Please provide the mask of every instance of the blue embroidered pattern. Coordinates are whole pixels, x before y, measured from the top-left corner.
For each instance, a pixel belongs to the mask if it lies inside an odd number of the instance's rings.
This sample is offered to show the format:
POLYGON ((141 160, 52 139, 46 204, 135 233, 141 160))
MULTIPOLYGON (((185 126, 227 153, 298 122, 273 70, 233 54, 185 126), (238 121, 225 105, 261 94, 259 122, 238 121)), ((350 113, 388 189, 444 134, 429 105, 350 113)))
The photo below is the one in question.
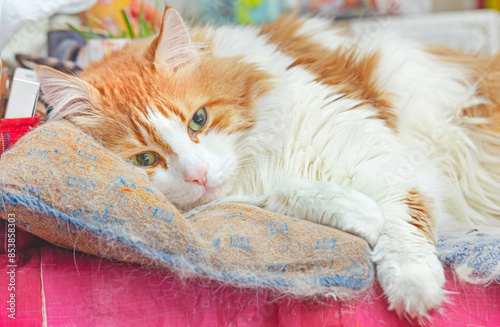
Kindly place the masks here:
POLYGON ((481 277, 487 276, 490 279, 496 279, 500 281, 499 269, 500 265, 500 236, 485 233, 474 230, 467 233, 456 233, 443 236, 439 239, 437 247, 438 251, 438 255, 441 261, 446 264, 456 268, 465 266, 470 268, 472 276, 481 277))

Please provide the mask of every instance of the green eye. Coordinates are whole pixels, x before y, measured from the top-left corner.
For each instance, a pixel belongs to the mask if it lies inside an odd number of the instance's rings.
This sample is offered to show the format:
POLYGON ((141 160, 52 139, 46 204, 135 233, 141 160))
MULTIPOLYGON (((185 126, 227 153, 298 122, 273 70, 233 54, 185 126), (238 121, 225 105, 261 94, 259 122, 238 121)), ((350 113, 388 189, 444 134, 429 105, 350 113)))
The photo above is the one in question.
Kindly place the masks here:
POLYGON ((140 153, 134 156, 130 159, 133 165, 143 167, 148 167, 154 165, 158 160, 158 159, 157 155, 153 152, 147 151, 149 152, 146 152, 140 153))
POLYGON ((208 114, 206 109, 205 107, 201 107, 193 116, 188 124, 189 130, 195 133, 201 130, 205 125, 207 121, 208 114))

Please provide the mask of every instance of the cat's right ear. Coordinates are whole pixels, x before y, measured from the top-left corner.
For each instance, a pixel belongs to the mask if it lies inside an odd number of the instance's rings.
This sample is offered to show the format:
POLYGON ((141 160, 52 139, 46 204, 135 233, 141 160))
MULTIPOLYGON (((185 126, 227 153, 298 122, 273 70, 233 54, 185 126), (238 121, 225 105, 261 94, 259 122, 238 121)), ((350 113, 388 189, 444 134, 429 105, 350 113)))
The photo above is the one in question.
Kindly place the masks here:
POLYGON ((174 8, 166 7, 163 17, 162 25, 160 33, 157 38, 153 41, 152 45, 154 53, 154 61, 155 67, 161 69, 164 67, 175 71, 187 64, 197 61, 199 57, 198 53, 191 41, 186 25, 185 25, 181 16, 174 8))
POLYGON ((46 102, 53 107, 48 119, 60 119, 78 113, 82 114, 89 110, 92 105, 96 103, 98 98, 98 91, 92 86, 79 78, 65 74, 46 66, 36 66, 35 69, 37 77, 39 83, 46 102))

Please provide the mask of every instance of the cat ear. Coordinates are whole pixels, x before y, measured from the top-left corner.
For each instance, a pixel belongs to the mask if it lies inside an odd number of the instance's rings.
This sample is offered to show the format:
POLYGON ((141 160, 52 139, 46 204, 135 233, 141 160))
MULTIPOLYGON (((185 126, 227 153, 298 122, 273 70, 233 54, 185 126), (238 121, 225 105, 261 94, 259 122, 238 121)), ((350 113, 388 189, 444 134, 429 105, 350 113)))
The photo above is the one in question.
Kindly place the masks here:
POLYGON ((157 43, 155 51, 154 62, 156 67, 166 66, 174 71, 187 64, 197 61, 199 57, 197 52, 191 41, 188 31, 181 16, 175 9, 167 7, 163 17, 163 21, 161 30, 156 42, 157 43))
POLYGON ((53 107, 49 117, 51 119, 58 119, 78 113, 81 114, 89 110, 93 103, 97 103, 98 91, 92 86, 79 78, 65 74, 46 66, 36 66, 35 68, 38 81, 40 84, 42 92, 44 96, 44 100, 53 107))

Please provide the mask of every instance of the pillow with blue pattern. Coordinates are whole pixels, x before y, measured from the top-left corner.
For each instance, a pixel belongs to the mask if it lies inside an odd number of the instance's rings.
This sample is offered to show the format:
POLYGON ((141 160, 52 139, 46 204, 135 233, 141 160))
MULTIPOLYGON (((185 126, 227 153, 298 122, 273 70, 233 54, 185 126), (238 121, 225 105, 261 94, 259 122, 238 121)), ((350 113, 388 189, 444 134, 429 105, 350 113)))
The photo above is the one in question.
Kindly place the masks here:
POLYGON ((180 273, 194 273, 238 285, 277 288, 282 292, 303 296, 311 296, 332 293, 338 296, 352 295, 354 290, 363 290, 369 285, 373 275, 373 266, 369 257, 369 247, 365 241, 350 234, 302 220, 279 215, 249 205, 231 204, 215 206, 188 220, 150 183, 145 175, 135 170, 131 165, 109 152, 69 122, 49 122, 30 132, 0 159, 1 217, 15 216, 17 226, 54 244, 101 257, 139 264, 170 268, 180 273))

